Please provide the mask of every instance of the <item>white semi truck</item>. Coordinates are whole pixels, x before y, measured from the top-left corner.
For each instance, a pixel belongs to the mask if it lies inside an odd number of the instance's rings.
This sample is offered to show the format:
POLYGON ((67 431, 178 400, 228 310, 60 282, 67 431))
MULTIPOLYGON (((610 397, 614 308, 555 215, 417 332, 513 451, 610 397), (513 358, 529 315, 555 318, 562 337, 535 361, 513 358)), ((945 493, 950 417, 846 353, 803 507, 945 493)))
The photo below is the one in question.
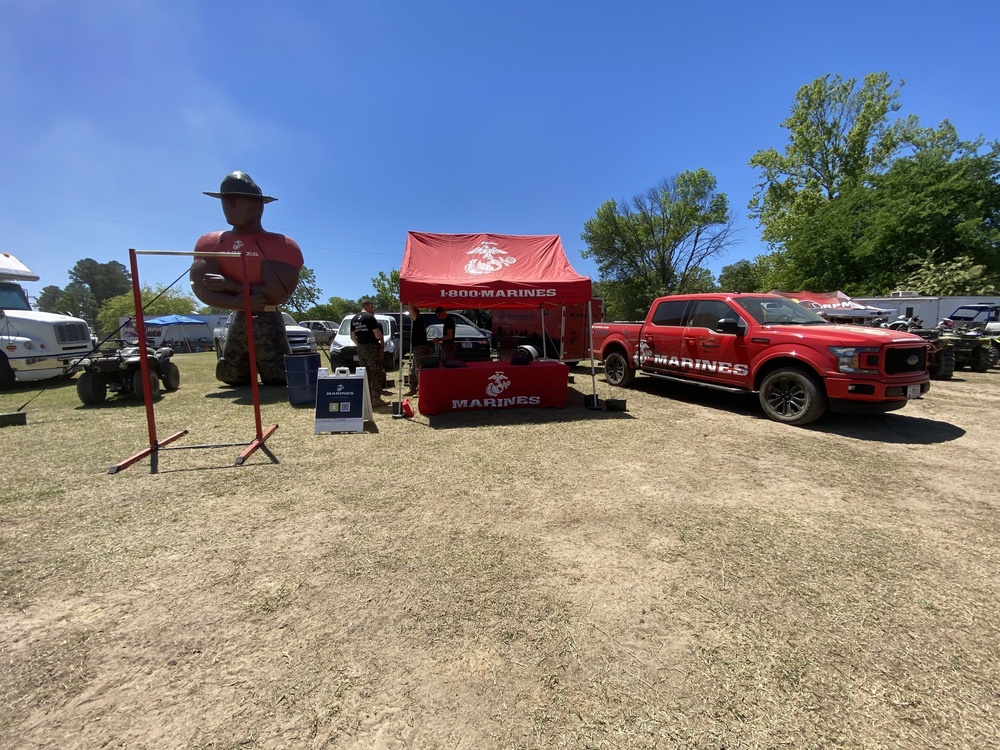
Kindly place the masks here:
POLYGON ((38 281, 40 277, 8 253, 0 253, 0 390, 12 389, 17 382, 36 381, 70 375, 79 369, 79 361, 92 350, 91 330, 84 320, 66 315, 32 311, 27 292, 19 282, 38 281))

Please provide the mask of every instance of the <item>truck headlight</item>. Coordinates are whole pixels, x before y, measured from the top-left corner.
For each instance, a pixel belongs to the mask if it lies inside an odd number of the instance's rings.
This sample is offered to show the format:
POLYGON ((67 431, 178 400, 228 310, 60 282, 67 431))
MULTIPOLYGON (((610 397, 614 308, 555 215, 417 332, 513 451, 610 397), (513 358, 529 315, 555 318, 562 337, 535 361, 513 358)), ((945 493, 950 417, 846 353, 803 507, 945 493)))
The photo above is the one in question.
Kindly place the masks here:
POLYGON ((837 360, 837 367, 840 372, 858 374, 878 374, 880 349, 869 347, 829 347, 829 350, 837 360))

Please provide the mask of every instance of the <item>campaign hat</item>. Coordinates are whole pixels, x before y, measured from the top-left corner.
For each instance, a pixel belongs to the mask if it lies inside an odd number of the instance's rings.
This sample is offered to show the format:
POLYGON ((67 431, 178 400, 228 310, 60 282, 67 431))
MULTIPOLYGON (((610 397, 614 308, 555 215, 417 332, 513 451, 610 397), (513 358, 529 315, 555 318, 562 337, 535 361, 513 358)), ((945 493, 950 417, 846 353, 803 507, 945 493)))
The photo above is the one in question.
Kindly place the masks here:
POLYGON ((252 178, 247 173, 240 171, 234 171, 225 177, 221 184, 219 192, 203 192, 209 197, 221 198, 225 195, 242 195, 260 198, 265 204, 277 200, 277 198, 263 195, 262 191, 252 178))

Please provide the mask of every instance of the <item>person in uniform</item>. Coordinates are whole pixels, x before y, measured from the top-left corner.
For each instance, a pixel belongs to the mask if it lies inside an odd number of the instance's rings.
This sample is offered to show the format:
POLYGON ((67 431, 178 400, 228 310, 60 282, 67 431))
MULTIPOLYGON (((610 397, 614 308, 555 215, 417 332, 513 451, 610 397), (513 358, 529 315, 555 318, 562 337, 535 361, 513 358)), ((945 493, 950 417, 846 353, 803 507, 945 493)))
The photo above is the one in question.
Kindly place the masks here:
POLYGON ((351 339, 358 348, 359 365, 366 368, 369 391, 373 407, 385 405, 380 394, 385 385, 384 356, 384 333, 381 325, 375 317, 373 301, 365 299, 361 303, 361 311, 351 319, 350 330, 351 339))
POLYGON ((455 339, 456 329, 456 324, 454 318, 448 314, 444 307, 439 306, 435 310, 437 318, 443 322, 442 337, 434 339, 434 343, 440 344, 441 349, 440 354, 442 362, 446 359, 455 356, 456 352, 456 343, 455 339))
POLYGON ((412 322, 411 329, 411 351, 409 395, 416 393, 418 388, 420 370, 423 358, 431 356, 434 349, 428 340, 426 323, 420 318, 419 311, 416 305, 411 303, 408 307, 408 316, 412 322))
POLYGON ((303 264, 300 248, 294 240, 283 235, 263 230, 261 223, 264 205, 277 199, 265 195, 249 175, 241 171, 235 171, 225 177, 218 192, 204 192, 208 196, 220 199, 225 217, 233 229, 204 234, 195 244, 195 260, 190 271, 190 282, 195 295, 207 305, 236 311, 216 371, 217 379, 234 387, 250 384, 250 370, 244 295, 243 256, 246 258, 257 370, 264 385, 285 385, 284 356, 290 353, 283 318, 278 306, 286 302, 295 290, 303 264), (232 252, 237 254, 227 257, 198 256, 200 252, 232 252))

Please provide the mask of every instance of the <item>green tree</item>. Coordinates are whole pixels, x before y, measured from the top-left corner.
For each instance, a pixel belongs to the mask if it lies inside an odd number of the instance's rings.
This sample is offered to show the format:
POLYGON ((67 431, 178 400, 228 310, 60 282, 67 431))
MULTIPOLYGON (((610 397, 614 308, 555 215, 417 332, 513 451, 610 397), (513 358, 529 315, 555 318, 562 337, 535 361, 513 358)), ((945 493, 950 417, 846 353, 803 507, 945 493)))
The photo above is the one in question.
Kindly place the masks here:
POLYGON ((224 315, 232 311, 227 308, 216 307, 207 305, 202 305, 196 308, 195 312, 199 314, 212 315, 224 315))
POLYGON ((838 196, 817 209, 812 216, 799 222, 795 234, 786 241, 783 255, 785 288, 840 289, 852 295, 884 294, 904 286, 903 277, 932 257, 935 264, 946 263, 965 257, 974 265, 982 267, 983 284, 996 283, 1000 278, 1000 146, 994 142, 982 154, 983 141, 962 142, 947 121, 939 129, 923 131, 912 155, 895 159, 887 171, 873 176, 868 181, 845 186, 838 196))
POLYGON ((989 274, 985 266, 975 264, 967 255, 950 260, 936 261, 932 253, 922 261, 912 263, 916 267, 900 284, 901 288, 920 290, 921 294, 932 296, 963 296, 996 295, 1000 286, 989 274))
MULTIPOLYGON (((143 307, 143 314, 145 318, 171 314, 190 314, 197 304, 196 300, 172 288, 158 287, 154 289, 144 285, 140 290, 143 307)), ((102 304, 97 318, 98 328, 102 335, 111 334, 119 329, 119 316, 135 317, 134 295, 130 292, 107 300, 102 304)))
POLYGON ((592 290, 593 295, 603 300, 603 316, 605 320, 635 321, 644 319, 652 300, 659 296, 658 285, 654 279, 640 276, 619 280, 606 279, 594 282, 592 290))
POLYGON ((327 320, 339 323, 347 314, 353 314, 358 311, 358 306, 356 301, 334 296, 329 298, 327 303, 316 305, 308 309, 302 319, 327 320))
POLYGON ((296 288, 285 305, 298 313, 298 320, 310 319, 305 315, 305 311, 316 304, 320 298, 320 291, 317 285, 314 271, 303 265, 299 275, 299 279, 296 288))
POLYGON ((116 261, 101 263, 89 258, 77 262, 69 272, 71 281, 85 286, 94 299, 95 305, 99 307, 105 300, 127 293, 131 291, 131 276, 127 268, 122 264, 116 261))
POLYGON ((378 275, 371 279, 374 291, 373 302, 377 309, 392 310, 398 310, 400 306, 399 293, 400 270, 392 269, 389 274, 380 271, 378 275))
POLYGON ((615 283, 606 286, 612 298, 618 295, 641 294, 643 298, 630 302, 622 296, 621 305, 629 308, 646 306, 657 296, 685 289, 704 281, 702 264, 725 251, 732 242, 733 224, 726 195, 716 191, 716 178, 704 168, 667 178, 645 192, 634 196, 630 202, 609 200, 599 207, 595 216, 586 222, 581 236, 588 246, 581 254, 586 258, 596 258, 600 279, 615 283))
POLYGON ((677 293, 681 294, 690 293, 704 293, 716 291, 718 287, 716 283, 714 275, 708 269, 697 267, 688 275, 683 285, 677 289, 677 293))
POLYGON ((796 234, 802 222, 808 220, 820 207, 839 196, 846 185, 855 185, 888 168, 894 156, 910 141, 917 124, 915 117, 889 122, 889 114, 898 111, 899 88, 890 91, 892 84, 887 72, 867 74, 861 86, 855 78, 844 80, 838 75, 819 78, 799 89, 790 116, 780 124, 790 135, 783 153, 771 148, 759 152, 751 158, 750 165, 761 170, 761 180, 749 204, 751 218, 755 218, 762 229, 762 238, 769 243, 780 245, 796 234))
POLYGON ((48 285, 43 288, 35 301, 35 306, 37 310, 47 312, 59 312, 58 302, 64 293, 60 287, 53 285, 48 285))
POLYGON ((770 291, 771 287, 766 286, 765 277, 768 269, 757 261, 744 259, 723 267, 719 275, 718 284, 720 290, 731 292, 755 292, 770 291))
POLYGON ((99 308, 96 298, 89 286, 81 282, 75 280, 68 283, 58 303, 61 310, 68 312, 73 315, 85 319, 92 327, 96 321, 99 308))

